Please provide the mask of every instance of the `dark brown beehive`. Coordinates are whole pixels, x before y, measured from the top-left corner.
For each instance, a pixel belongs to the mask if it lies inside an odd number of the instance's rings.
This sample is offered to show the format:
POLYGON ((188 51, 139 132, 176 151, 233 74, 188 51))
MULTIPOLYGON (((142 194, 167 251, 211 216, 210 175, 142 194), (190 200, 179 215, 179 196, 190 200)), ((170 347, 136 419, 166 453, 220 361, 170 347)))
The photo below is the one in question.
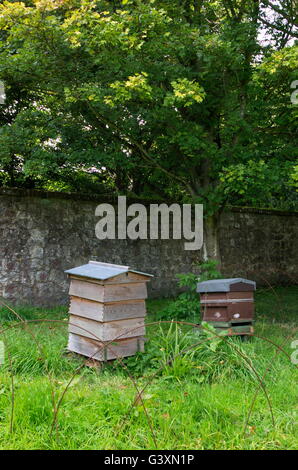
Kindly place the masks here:
POLYGON ((222 322, 235 323, 252 322, 254 317, 254 292, 256 288, 256 282, 241 278, 233 278, 231 279, 219 279, 206 281, 198 283, 197 290, 200 294, 201 310, 203 320, 209 322, 222 322))

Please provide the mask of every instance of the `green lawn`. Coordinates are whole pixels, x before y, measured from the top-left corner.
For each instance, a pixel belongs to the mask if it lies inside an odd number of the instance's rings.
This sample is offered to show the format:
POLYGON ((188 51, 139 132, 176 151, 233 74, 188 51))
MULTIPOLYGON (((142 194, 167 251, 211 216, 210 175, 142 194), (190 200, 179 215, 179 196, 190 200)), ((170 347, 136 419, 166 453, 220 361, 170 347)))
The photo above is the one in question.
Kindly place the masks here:
MULTIPOLYGON (((0 449, 155 449, 297 449, 297 367, 269 342, 257 337, 248 342, 242 342, 238 339, 217 339, 212 332, 199 335, 192 327, 166 324, 149 326, 147 330, 148 341, 145 353, 124 361, 125 367, 118 362, 105 365, 101 370, 85 367, 81 358, 66 354, 67 328, 65 324, 43 322, 7 329, 17 323, 8 309, 0 309, 0 323, 6 346, 6 359, 0 370, 0 449), (63 398, 52 434, 53 411, 70 379, 75 376, 63 398), (139 390, 144 387, 143 399, 144 409, 140 399, 132 406, 136 396, 136 386, 139 390), (254 396, 255 402, 249 419, 246 423, 254 396), (12 398, 12 380, 14 393, 12 398)), ((297 311, 298 287, 258 290, 256 297, 256 334, 284 347, 286 352, 292 355, 291 342, 297 338, 297 311)), ((16 309, 26 319, 67 319, 67 311, 65 307, 50 310, 26 307, 16 309)), ((160 318, 160 312, 170 304, 171 300, 150 300, 148 304, 148 323, 160 318)))

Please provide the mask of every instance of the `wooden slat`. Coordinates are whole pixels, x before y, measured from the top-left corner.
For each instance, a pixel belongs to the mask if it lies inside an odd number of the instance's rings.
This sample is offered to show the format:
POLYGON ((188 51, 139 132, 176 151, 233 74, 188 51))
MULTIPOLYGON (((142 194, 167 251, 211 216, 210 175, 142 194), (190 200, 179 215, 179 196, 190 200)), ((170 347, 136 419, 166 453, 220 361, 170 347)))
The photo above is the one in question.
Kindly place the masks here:
POLYGON ((147 298, 147 289, 145 283, 132 283, 128 284, 124 284, 104 285, 104 302, 118 301, 123 300, 139 300, 137 299, 143 300, 147 298))
POLYGON ((79 297, 71 296, 70 303, 69 313, 98 321, 108 321, 119 320, 129 318, 134 318, 145 317, 146 313, 146 306, 144 300, 133 300, 105 303, 87 300, 79 297))
POLYGON ((146 307, 145 300, 134 300, 132 301, 125 301, 106 303, 104 306, 104 317, 103 321, 108 321, 124 319, 129 318, 141 318, 146 316, 146 307))
POLYGON ((142 337, 132 338, 118 341, 109 345, 109 347, 104 343, 100 342, 71 333, 69 335, 68 350, 100 361, 115 359, 119 357, 125 357, 134 355, 139 350, 144 352, 144 343, 145 339, 142 337))
POLYGON ((99 322, 85 318, 73 315, 71 315, 69 322, 69 332, 94 339, 97 339, 103 341, 110 341, 119 337, 122 339, 138 336, 143 336, 145 333, 144 318, 127 319, 109 322, 99 322))
POLYGON ((232 291, 234 292, 219 292, 201 293, 200 296, 201 302, 204 301, 208 301, 221 300, 225 301, 228 299, 232 300, 233 299, 248 299, 253 300, 254 298, 254 293, 253 291, 237 292, 232 291))
POLYGON ((101 285, 97 283, 75 279, 71 279, 69 294, 75 296, 91 300, 102 302, 107 302, 125 300, 143 300, 147 298, 147 289, 145 283, 133 283, 111 284, 101 285))
POLYGON ((69 313, 72 314, 83 317, 96 320, 97 321, 103 321, 104 313, 104 308, 105 304, 101 302, 97 302, 79 297, 71 296, 70 301, 69 313))
POLYGON ((102 302, 104 301, 104 286, 97 284, 75 279, 71 279, 69 294, 75 296, 97 301, 102 302))

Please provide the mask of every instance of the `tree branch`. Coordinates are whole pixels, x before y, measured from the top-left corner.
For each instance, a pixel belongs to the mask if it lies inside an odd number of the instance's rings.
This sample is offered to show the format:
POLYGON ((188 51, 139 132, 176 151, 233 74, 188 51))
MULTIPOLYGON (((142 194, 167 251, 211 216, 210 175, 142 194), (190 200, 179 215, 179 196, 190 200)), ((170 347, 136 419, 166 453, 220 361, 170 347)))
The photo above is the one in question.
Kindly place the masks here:
POLYGON ((123 136, 123 130, 119 129, 117 125, 102 115, 95 112, 88 102, 89 108, 93 114, 99 121, 115 131, 117 135, 117 138, 121 140, 125 145, 133 149, 137 149, 141 157, 146 161, 151 163, 156 168, 160 170, 164 173, 169 177, 174 179, 178 182, 182 184, 189 190, 191 185, 187 182, 184 178, 180 177, 174 173, 171 172, 158 163, 147 151, 140 143, 130 136, 123 136))

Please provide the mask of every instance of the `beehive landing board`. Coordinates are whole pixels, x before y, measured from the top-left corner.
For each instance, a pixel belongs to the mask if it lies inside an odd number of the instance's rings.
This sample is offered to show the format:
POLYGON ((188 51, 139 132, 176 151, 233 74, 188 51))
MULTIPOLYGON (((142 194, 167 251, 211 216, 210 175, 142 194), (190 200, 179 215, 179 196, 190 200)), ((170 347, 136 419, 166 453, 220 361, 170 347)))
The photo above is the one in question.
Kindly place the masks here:
POLYGON ((69 335, 68 350, 99 361, 113 360, 114 359, 131 356, 135 354, 139 351, 143 352, 145 339, 142 337, 129 338, 129 339, 118 340, 108 344, 70 333, 69 335))
POLYGON ((240 334, 241 335, 247 334, 252 335, 254 332, 253 322, 247 322, 247 324, 242 323, 219 326, 219 322, 208 322, 208 324, 213 326, 216 330, 218 332, 220 332, 225 331, 228 336, 240 334))

